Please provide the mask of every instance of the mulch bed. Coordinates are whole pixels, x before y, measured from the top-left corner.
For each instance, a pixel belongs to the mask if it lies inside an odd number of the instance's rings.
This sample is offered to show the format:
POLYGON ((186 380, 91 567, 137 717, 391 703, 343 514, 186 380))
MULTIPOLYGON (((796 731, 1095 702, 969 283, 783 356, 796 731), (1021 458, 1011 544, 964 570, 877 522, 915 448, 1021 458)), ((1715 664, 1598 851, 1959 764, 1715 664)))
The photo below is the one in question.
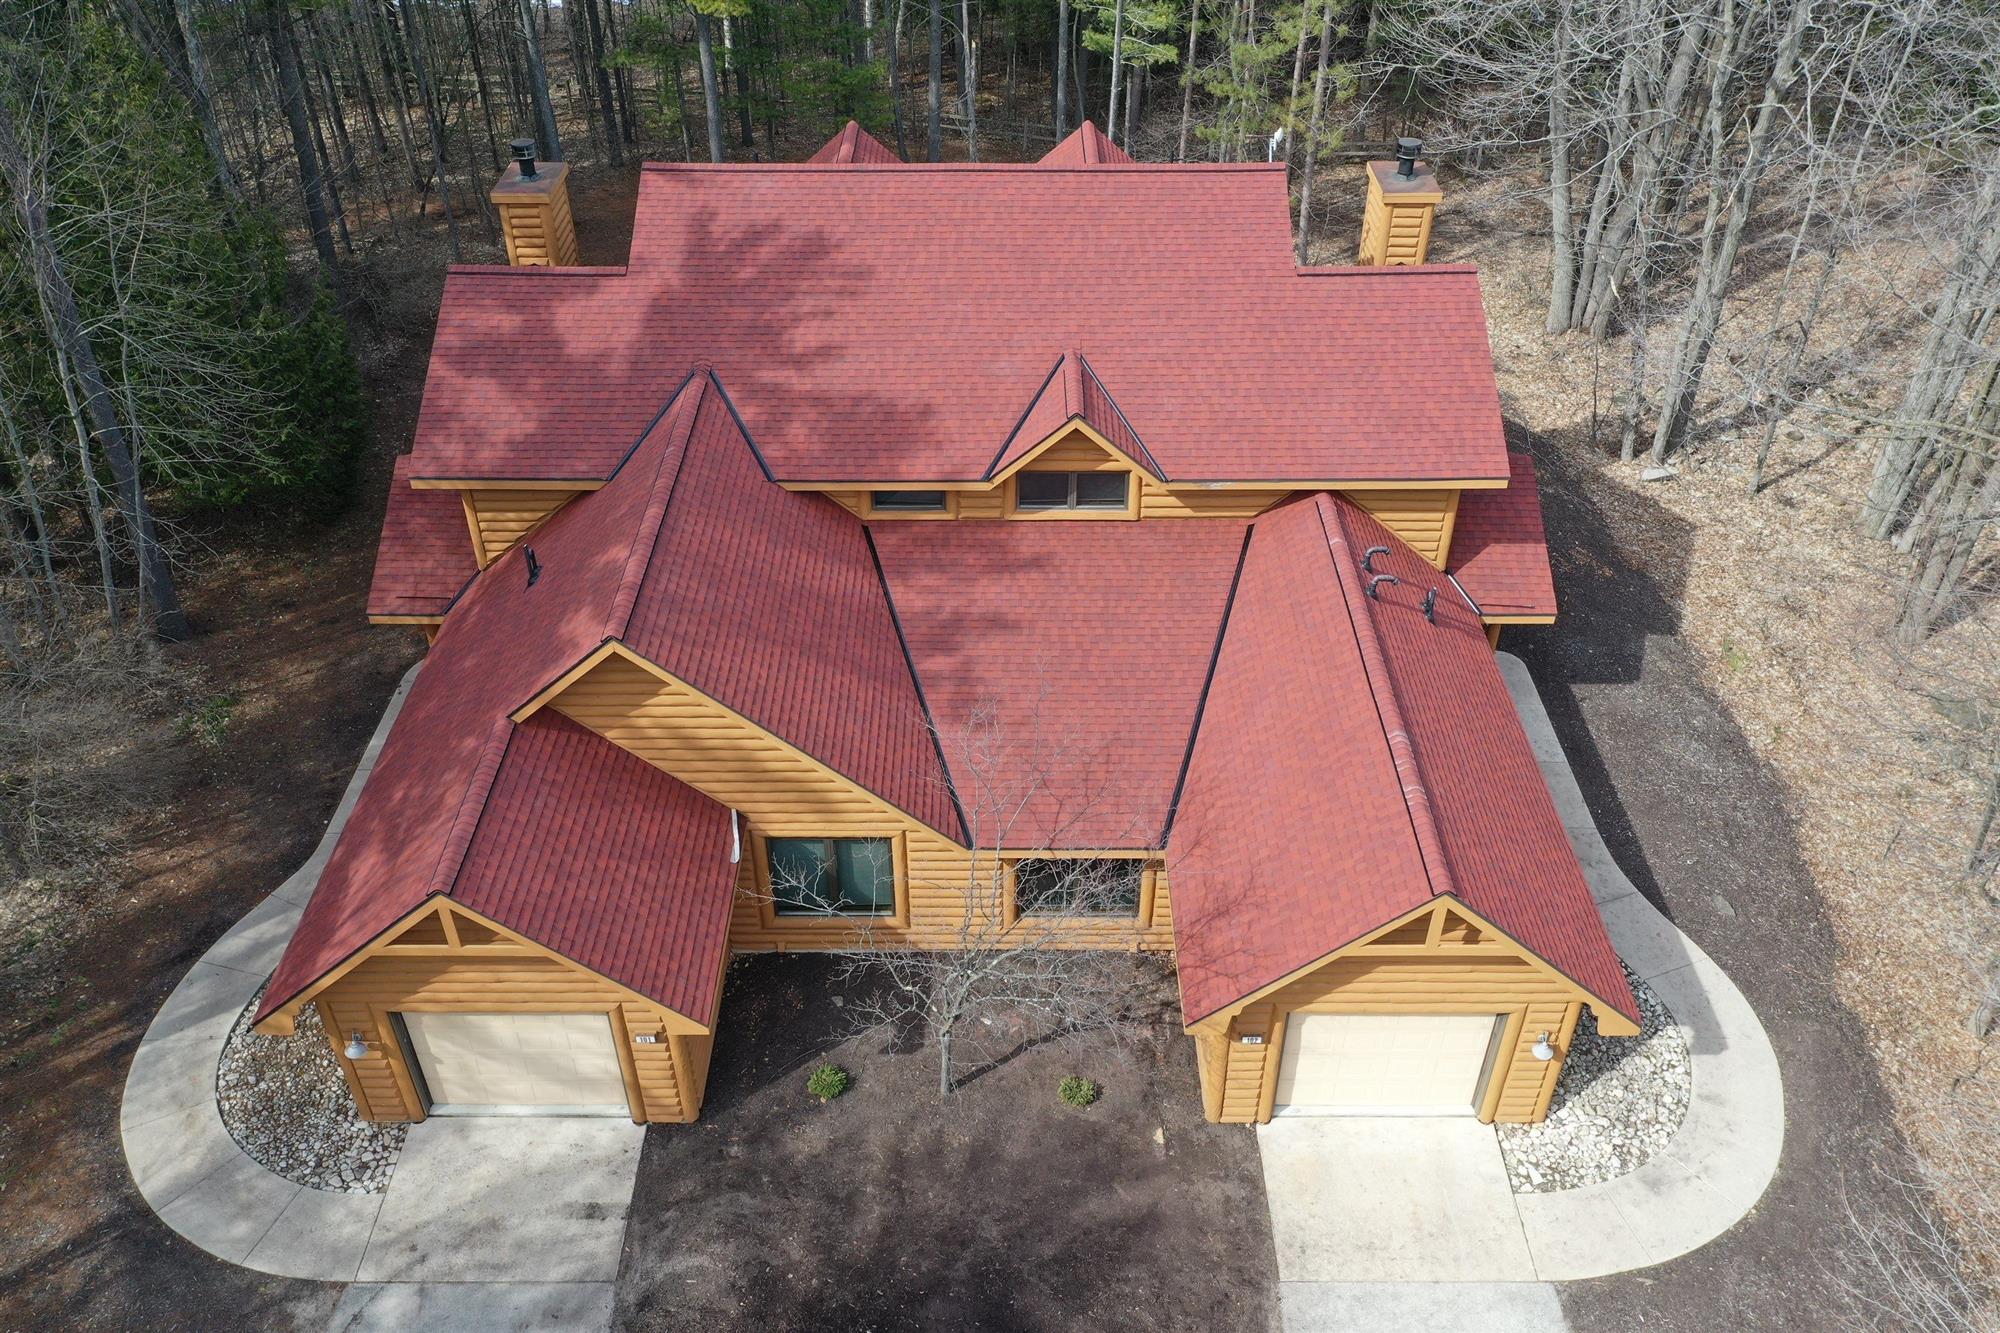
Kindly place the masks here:
MULTIPOLYGON (((1204 1123, 1191 1043, 1169 1020, 1122 1044, 1101 1035, 1028 1046, 967 1077, 940 1103, 935 1054, 874 1032, 856 1036, 832 960, 811 955, 763 955, 732 966, 702 1121, 690 1126, 655 1126, 647 1137, 619 1283, 619 1326, 634 1329, 912 1330, 1098 1328, 1201 1332, 1272 1327, 1275 1263, 1253 1130, 1204 1123), (824 1059, 845 1067, 855 1079, 847 1094, 822 1106, 805 1091, 808 1073, 824 1059), (1057 1085, 1072 1073, 1102 1084, 1102 1097, 1084 1110, 1062 1104, 1057 1085)), ((1151 984, 1171 1007, 1171 972, 1151 964, 1151 984)))

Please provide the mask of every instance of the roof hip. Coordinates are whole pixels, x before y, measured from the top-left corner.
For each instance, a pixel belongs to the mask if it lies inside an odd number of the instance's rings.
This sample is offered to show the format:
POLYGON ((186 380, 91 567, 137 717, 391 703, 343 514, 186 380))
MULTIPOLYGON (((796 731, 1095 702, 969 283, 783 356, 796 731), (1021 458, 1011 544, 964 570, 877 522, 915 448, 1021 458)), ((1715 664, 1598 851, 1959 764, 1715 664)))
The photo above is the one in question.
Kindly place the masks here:
POLYGON ((1377 710, 1425 873, 1434 897, 1454 892, 1454 885, 1413 740, 1396 697, 1389 666, 1367 602, 1369 598, 1357 575, 1358 558, 1347 538, 1341 513, 1325 495, 1315 499, 1342 595, 1363 663, 1365 681, 1377 710))

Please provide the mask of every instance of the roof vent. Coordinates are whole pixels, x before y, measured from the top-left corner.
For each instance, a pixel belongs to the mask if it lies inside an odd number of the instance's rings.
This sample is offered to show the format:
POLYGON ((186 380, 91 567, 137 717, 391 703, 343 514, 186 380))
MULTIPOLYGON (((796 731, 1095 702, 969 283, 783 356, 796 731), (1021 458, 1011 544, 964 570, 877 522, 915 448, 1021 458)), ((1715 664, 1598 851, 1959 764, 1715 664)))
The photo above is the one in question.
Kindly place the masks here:
POLYGON ((1435 612, 1438 594, 1438 590, 1435 586, 1427 591, 1422 604, 1422 611, 1427 621, 1434 625, 1436 624, 1436 616, 1435 612))
POLYGON ((1373 558, 1378 554, 1385 555, 1390 553, 1390 547, 1383 545, 1370 546, 1365 550, 1362 559, 1362 567, 1364 571, 1371 574, 1375 573, 1372 563, 1373 558))
POLYGON ((1405 179, 1414 179, 1416 172, 1416 165, 1422 149, 1422 141, 1416 138, 1399 137, 1397 141, 1397 175, 1405 179))
POLYGON ((1391 574, 1374 574, 1368 581, 1365 591, 1369 598, 1379 600, 1378 586, 1385 583, 1395 586, 1400 586, 1400 579, 1391 574))
POLYGON ((536 141, 531 138, 520 138, 510 141, 510 147, 514 160, 519 167, 520 179, 529 180, 537 179, 536 141))
POLYGON ((523 547, 528 577, 526 586, 533 587, 537 582, 541 573, 541 565, 535 552, 532 547, 523 547))

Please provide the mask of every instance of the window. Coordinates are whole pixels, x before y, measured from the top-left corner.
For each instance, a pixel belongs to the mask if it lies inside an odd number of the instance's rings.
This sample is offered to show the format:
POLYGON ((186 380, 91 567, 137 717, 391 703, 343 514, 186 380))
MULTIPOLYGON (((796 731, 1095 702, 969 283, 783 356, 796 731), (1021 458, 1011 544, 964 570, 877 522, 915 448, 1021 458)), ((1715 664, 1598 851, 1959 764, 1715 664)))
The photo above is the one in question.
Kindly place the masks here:
POLYGON ((1094 509, 1122 510, 1128 506, 1129 474, 1123 471, 1095 472, 1040 472, 1024 471, 1016 475, 1016 508, 1024 510, 1094 509))
POLYGON ((871 493, 871 506, 873 510, 885 512, 944 512, 947 508, 947 493, 942 490, 878 490, 871 493))
POLYGON ((774 913, 780 916, 837 914, 846 915, 885 916, 895 913, 895 877, 892 838, 805 839, 772 837, 766 843, 774 913))
POLYGON ((1024 915, 1091 915, 1136 917, 1139 913, 1142 886, 1147 863, 1142 859, 1113 858, 1037 858, 1014 863, 1016 911, 1024 915))

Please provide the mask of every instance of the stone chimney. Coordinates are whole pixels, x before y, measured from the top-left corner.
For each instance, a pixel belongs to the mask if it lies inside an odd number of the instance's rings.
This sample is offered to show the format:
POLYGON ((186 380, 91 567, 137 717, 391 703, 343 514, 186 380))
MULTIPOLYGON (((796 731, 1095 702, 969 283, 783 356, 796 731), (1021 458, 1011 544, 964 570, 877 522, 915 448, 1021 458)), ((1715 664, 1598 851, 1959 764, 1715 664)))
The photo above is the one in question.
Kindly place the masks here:
POLYGON ((511 143, 514 157, 488 196, 498 210, 509 263, 518 266, 576 266, 579 262, 574 226, 566 190, 567 164, 560 162, 536 162, 534 140, 518 138, 511 143))
POLYGON ((1405 138, 1398 140, 1398 159, 1367 162, 1368 193, 1361 233, 1358 264, 1370 266, 1397 265, 1420 265, 1426 262, 1434 211, 1442 197, 1434 172, 1419 160, 1421 141, 1405 138))

